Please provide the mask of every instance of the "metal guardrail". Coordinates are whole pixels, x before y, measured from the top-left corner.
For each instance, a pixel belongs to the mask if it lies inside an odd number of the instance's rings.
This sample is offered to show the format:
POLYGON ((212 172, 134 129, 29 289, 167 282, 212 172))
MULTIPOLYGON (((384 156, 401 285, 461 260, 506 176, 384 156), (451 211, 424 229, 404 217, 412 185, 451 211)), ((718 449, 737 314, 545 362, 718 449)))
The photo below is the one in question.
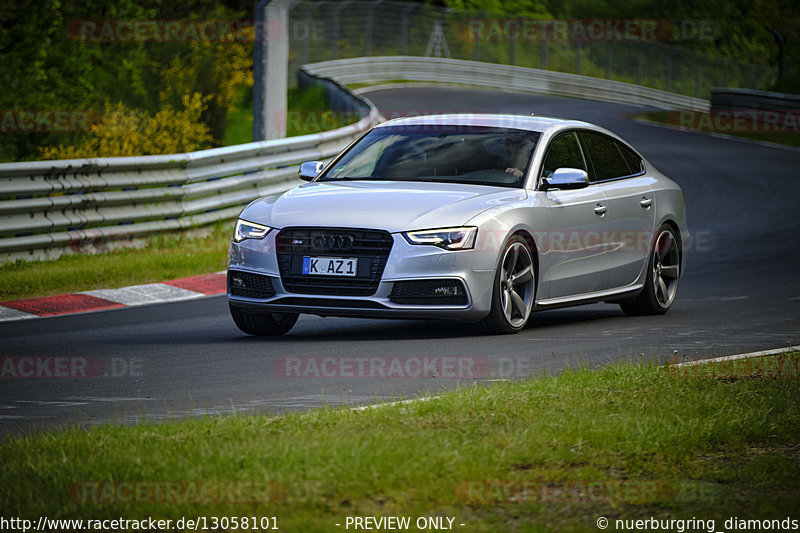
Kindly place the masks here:
POLYGON ((288 29, 290 73, 303 65, 324 61, 365 57, 398 56, 431 56, 526 67, 619 81, 708 100, 713 87, 740 87, 764 90, 773 85, 777 70, 765 64, 753 64, 714 54, 706 54, 685 46, 688 40, 709 41, 717 37, 715 28, 707 27, 708 32, 686 33, 687 27, 677 14, 658 20, 626 19, 636 29, 641 24, 655 24, 658 28, 650 35, 614 31, 614 21, 583 16, 576 20, 552 20, 461 8, 439 7, 446 2, 432 2, 385 0, 301 0, 291 6, 288 29), (606 29, 598 32, 589 29, 599 25, 606 29))
POLYGON ((446 58, 395 56, 391 57, 368 57, 327 61, 304 66, 306 71, 316 76, 333 78, 343 84, 370 83, 399 80, 456 83, 517 91, 542 93, 612 102, 640 104, 662 109, 685 109, 706 112, 709 108, 709 101, 632 84, 578 75, 531 68, 446 58))
POLYGON ((800 109, 800 95, 796 95, 747 89, 718 88, 711 91, 711 109, 715 111, 724 110, 750 110, 769 111, 790 112, 797 113, 800 109))
MULTIPOLYGON (((0 164, 0 260, 50 258, 66 252, 87 251, 106 247, 115 241, 186 228, 235 217, 245 204, 260 196, 285 190, 299 182, 296 175, 299 162, 330 158, 350 142, 382 119, 377 109, 367 100, 352 95, 369 111, 358 123, 328 132, 286 139, 257 142, 184 154, 29 162, 0 164)), ((529 68, 451 59, 400 56, 327 61, 304 66, 304 70, 313 76, 329 78, 338 83, 372 83, 397 79, 456 83, 628 103, 638 103, 660 108, 708 110, 708 101, 625 83, 529 68)))
POLYGON ((0 261, 49 258, 70 252, 86 252, 104 248, 117 241, 196 226, 235 217, 245 204, 260 196, 285 190, 298 183, 297 170, 300 162, 330 158, 358 136, 383 119, 371 103, 365 101, 370 111, 356 124, 321 133, 285 139, 257 142, 184 154, 27 162, 0 164, 0 261))

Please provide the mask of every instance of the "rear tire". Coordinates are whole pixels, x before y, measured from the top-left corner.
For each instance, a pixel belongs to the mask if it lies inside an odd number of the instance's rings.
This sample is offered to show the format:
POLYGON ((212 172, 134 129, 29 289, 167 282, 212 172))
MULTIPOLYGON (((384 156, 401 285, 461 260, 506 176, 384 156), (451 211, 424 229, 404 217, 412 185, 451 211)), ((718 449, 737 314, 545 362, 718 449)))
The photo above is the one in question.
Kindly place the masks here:
POLYGON ((681 261, 679 243, 671 226, 663 225, 659 230, 653 248, 648 259, 646 281, 642 291, 635 299, 624 301, 619 304, 624 313, 631 315, 657 315, 666 313, 670 308, 676 296, 680 274, 680 265, 681 261))
POLYGON ((513 236, 506 245, 500 258, 496 271, 493 290, 491 311, 480 323, 481 328, 490 333, 499 334, 506 334, 515 333, 525 328, 531 315, 534 302, 536 282, 535 275, 535 263, 530 249, 526 242, 520 236, 513 236))
POLYGON ((245 333, 252 335, 263 336, 279 336, 285 334, 293 327, 297 320, 299 315, 296 313, 253 313, 245 311, 232 305, 229 305, 232 318, 239 329, 245 333))

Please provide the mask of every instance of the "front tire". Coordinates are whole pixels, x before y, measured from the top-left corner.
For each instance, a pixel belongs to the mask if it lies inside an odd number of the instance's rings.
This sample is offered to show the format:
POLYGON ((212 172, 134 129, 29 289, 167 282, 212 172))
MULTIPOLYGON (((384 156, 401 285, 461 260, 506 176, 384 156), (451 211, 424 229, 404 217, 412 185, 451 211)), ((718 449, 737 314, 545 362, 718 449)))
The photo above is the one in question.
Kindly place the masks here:
POLYGON ((297 320, 299 315, 296 313, 265 313, 261 314, 248 312, 229 304, 229 306, 232 318, 239 329, 245 333, 252 335, 263 336, 280 336, 286 333, 293 327, 297 320))
POLYGON ((666 313, 674 301, 677 291, 680 274, 680 265, 681 261, 679 243, 671 226, 665 225, 660 228, 648 261, 647 276, 643 290, 635 299, 619 303, 620 307, 627 315, 657 315, 666 313))
POLYGON ((534 302, 536 281, 535 276, 535 264, 529 247, 525 241, 518 236, 514 236, 506 245, 497 268, 494 282, 491 311, 480 323, 483 329, 490 333, 503 334, 516 333, 525 327, 531 315, 534 302))

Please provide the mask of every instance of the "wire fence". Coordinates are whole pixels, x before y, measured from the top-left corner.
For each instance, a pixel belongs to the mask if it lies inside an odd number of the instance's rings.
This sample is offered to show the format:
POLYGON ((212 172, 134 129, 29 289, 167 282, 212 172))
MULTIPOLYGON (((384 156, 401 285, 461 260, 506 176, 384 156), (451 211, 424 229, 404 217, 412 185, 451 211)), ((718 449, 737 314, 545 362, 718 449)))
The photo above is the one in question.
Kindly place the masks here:
POLYGON ((300 65, 327 60, 382 56, 428 56, 470 60, 535 68, 626 82, 689 96, 708 99, 714 87, 766 89, 774 82, 776 73, 771 67, 741 62, 718 56, 707 55, 661 41, 671 37, 679 24, 661 20, 545 21, 439 8, 419 3, 373 0, 346 0, 340 1, 306 0, 297 4, 290 13, 289 30, 290 47, 289 72, 295 72, 300 65))

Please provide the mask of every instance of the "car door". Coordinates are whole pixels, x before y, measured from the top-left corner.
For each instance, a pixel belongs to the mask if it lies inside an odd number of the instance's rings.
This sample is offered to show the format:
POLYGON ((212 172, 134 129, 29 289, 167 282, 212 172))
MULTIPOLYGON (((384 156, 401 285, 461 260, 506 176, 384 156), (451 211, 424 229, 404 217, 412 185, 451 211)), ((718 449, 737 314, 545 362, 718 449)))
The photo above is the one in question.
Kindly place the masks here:
MULTIPOLYGON (((541 255, 546 266, 542 271, 541 278, 549 288, 547 299, 562 298, 604 290, 608 284, 608 272, 603 269, 603 257, 602 234, 606 225, 603 213, 605 197, 597 185, 591 184, 583 189, 564 190, 553 189, 539 192, 548 215, 548 230, 539 243, 541 255)), ((558 168, 579 168, 588 172, 589 168, 576 132, 567 132, 555 137, 548 146, 538 178, 547 177, 558 168)))
POLYGON ((609 273, 608 289, 622 288, 636 283, 648 257, 654 222, 655 198, 652 189, 654 179, 646 173, 644 162, 634 151, 621 142, 606 135, 597 132, 581 131, 579 138, 589 161, 596 186, 604 196, 607 207, 606 218, 608 232, 605 236, 606 246, 601 268, 609 273))

